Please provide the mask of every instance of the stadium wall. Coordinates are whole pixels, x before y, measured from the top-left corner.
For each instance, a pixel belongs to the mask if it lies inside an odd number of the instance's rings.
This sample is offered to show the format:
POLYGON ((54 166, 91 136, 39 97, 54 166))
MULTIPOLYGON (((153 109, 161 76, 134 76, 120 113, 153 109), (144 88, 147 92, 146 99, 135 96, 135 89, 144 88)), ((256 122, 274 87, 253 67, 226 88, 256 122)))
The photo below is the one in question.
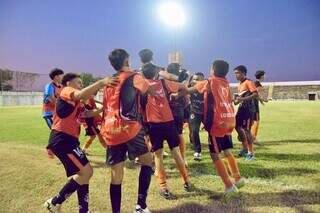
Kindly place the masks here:
MULTIPOLYGON (((320 100, 320 81, 310 81, 306 82, 275 82, 263 83, 264 88, 262 96, 271 98, 274 100, 308 100, 310 94, 314 94, 315 100, 320 100)), ((0 95, 0 106, 9 106, 32 105, 41 105, 43 96, 42 92, 17 92, 3 91, 0 95)), ((231 86, 232 92, 235 93, 237 92, 237 84, 232 83, 231 86)), ((97 100, 102 100, 102 92, 97 95, 97 100)))

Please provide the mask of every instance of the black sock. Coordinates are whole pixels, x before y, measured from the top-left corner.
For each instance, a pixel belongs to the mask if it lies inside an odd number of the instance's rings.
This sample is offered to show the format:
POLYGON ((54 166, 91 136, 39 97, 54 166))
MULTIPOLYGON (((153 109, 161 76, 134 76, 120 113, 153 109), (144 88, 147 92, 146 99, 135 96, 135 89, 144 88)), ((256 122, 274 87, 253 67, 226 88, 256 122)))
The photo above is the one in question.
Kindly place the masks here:
POLYGON ((144 209, 147 207, 146 202, 147 195, 149 187, 151 180, 151 178, 153 171, 151 166, 143 165, 141 168, 139 176, 139 182, 138 193, 138 197, 137 204, 139 205, 144 209))
POLYGON ((115 213, 120 213, 121 203, 121 184, 117 185, 113 184, 110 184, 110 196, 112 208, 112 212, 115 213))
POLYGON ((85 185, 80 185, 77 191, 78 199, 79 209, 79 213, 88 213, 89 209, 89 185, 87 184, 83 184, 85 185))
POLYGON ((73 179, 72 179, 66 183, 57 196, 55 196, 52 200, 52 204, 54 205, 58 204, 62 204, 67 198, 71 196, 72 193, 76 191, 79 187, 80 185, 73 179))

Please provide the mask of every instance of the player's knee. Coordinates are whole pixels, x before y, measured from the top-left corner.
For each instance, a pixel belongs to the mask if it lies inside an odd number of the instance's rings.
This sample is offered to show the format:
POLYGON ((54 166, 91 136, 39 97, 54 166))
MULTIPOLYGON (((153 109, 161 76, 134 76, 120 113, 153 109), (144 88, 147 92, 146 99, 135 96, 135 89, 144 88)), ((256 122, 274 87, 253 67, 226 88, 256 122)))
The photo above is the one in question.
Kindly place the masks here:
POLYGON ((158 149, 158 150, 154 152, 155 156, 157 157, 161 157, 163 153, 163 149, 158 149))
POLYGON ((223 150, 225 156, 228 157, 226 156, 231 156, 232 154, 230 150, 231 149, 225 149, 227 150, 223 150))
POLYGON ((150 166, 152 163, 152 156, 150 152, 147 153, 141 156, 139 156, 138 162, 142 164, 142 165, 146 165, 150 166))
POLYGON ((219 154, 214 153, 210 153, 210 155, 213 161, 215 161, 219 160, 219 154))

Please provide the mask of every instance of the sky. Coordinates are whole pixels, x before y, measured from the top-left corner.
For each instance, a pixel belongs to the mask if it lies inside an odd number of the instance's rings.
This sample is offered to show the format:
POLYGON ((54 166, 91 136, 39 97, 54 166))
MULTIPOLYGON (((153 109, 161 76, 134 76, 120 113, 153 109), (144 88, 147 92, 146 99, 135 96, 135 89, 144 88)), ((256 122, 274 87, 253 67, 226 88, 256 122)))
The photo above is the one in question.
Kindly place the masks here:
POLYGON ((155 63, 162 66, 166 66, 168 62, 168 54, 173 48, 175 39, 177 49, 183 54, 183 67, 193 72, 204 72, 207 76, 211 63, 216 59, 225 59, 230 65, 229 81, 235 82, 235 78, 232 71, 235 66, 242 64, 248 67, 248 77, 253 79, 256 70, 261 69, 266 71, 267 81, 281 81, 320 80, 320 0, 177 0, 183 7, 187 15, 186 24, 182 27, 174 29, 166 25, 160 20, 157 12, 160 4, 168 1, 154 0, 97 0, 93 1, 83 0, 0 0, 0 68, 6 68, 14 70, 47 74, 53 67, 58 67, 68 72, 88 72, 98 76, 106 76, 114 72, 107 59, 108 53, 115 48, 124 48, 130 53, 132 68, 138 68, 140 64, 138 53, 142 48, 149 48, 153 50, 155 63))

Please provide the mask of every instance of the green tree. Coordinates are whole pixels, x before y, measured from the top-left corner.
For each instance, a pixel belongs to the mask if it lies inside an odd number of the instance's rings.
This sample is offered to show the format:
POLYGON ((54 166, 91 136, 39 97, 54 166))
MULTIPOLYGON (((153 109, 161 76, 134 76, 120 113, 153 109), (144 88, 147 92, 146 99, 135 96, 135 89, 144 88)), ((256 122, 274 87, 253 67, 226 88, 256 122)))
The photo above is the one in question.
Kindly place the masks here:
POLYGON ((3 91, 9 91, 13 89, 13 87, 14 86, 10 85, 9 81, 12 80, 13 76, 13 72, 9 70, 5 69, 6 70, 0 69, 0 90, 3 91))

